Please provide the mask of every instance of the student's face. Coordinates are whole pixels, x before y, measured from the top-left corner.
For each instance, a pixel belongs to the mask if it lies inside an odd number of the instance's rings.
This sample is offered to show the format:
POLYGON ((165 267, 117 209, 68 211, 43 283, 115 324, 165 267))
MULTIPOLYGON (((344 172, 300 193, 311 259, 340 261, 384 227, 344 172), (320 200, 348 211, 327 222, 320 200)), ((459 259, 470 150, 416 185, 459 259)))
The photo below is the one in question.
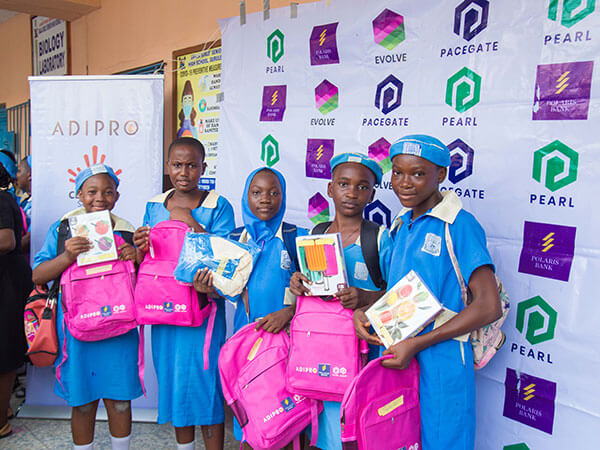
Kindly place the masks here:
POLYGON ((274 217, 280 210, 282 201, 282 189, 278 178, 272 171, 261 171, 254 176, 251 182, 248 193, 248 201, 250 209, 256 217, 263 221, 267 221, 274 217))
POLYGON ((31 172, 29 167, 26 163, 22 162, 18 165, 18 170, 16 174, 16 182, 18 187, 26 192, 30 192, 31 188, 31 172))
POLYGON ((442 168, 427 160, 418 156, 401 154, 394 157, 392 163, 392 171, 391 180, 392 188, 404 207, 413 209, 413 217, 417 217, 424 213, 436 204, 441 199, 438 188, 439 184, 445 179, 447 168, 442 168))
POLYGON ((87 179, 83 184, 78 194, 78 197, 86 212, 93 212, 105 210, 112 210, 119 197, 114 180, 108 174, 97 174, 87 179))
POLYGON ((349 162, 351 163, 343 163, 336 167, 332 175, 332 180, 328 185, 328 194, 333 200, 335 206, 336 214, 340 214, 347 217, 362 216, 365 207, 373 198, 375 191, 373 187, 376 181, 375 176, 370 170, 361 164, 349 162))
POLYGON ((194 147, 187 145, 176 145, 171 151, 168 162, 168 169, 171 182, 176 190, 183 192, 190 192, 198 189, 198 183, 205 170, 206 166, 200 153, 194 147))

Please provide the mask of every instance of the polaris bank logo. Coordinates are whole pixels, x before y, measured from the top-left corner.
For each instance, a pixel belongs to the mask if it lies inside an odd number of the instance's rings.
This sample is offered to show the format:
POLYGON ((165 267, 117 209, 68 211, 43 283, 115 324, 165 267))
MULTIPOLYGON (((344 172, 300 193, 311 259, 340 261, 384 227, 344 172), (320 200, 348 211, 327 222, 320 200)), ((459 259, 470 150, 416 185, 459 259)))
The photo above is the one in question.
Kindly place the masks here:
POLYGON ((273 136, 269 134, 262 140, 261 147, 261 160, 269 167, 273 166, 280 160, 279 145, 277 141, 273 136))
POLYGON ((461 139, 457 139, 447 146, 450 150, 451 160, 448 177, 451 182, 455 184, 470 176, 473 172, 473 168, 474 150, 463 141, 461 139))
POLYGON ((274 63, 276 63, 280 60, 284 53, 284 36, 282 32, 277 28, 267 39, 267 55, 270 60, 274 63))
POLYGON ((454 33, 468 41, 472 39, 487 27, 489 7, 489 2, 486 0, 465 0, 457 6, 455 10, 454 21, 454 33))
POLYGON ((525 333, 525 338, 530 344, 534 345, 554 339, 558 313, 539 295, 530 299, 520 302, 517 308, 517 312, 516 327, 520 333, 525 333))
POLYGON ((399 107, 401 103, 403 83, 393 75, 390 75, 377 85, 375 97, 375 107, 380 110, 383 114, 387 114, 399 107))
POLYGON ((260 121, 282 121, 286 107, 286 101, 287 85, 277 85, 275 86, 264 86, 263 90, 262 107, 260 117, 260 121))
POLYGON ((595 9, 595 0, 549 0, 548 17, 550 20, 558 22, 565 27, 569 28, 576 24, 591 14, 595 9))
POLYGON ((309 43, 310 51, 310 57, 311 65, 317 65, 336 64, 340 61, 337 47, 336 34, 338 24, 337 22, 324 25, 316 26, 313 29, 311 34, 309 43))
POLYGON ((578 163, 579 154, 558 140, 556 140, 551 143, 539 149, 534 153, 533 171, 533 179, 542 184, 551 191, 554 192, 576 181, 577 177, 578 163))
POLYGON ((463 68, 450 77, 447 81, 446 94, 445 100, 446 104, 453 108, 461 114, 476 105, 480 101, 481 81, 481 77, 476 73, 464 66, 463 68))
POLYGON ((375 43, 380 45, 388 50, 392 50, 405 39, 404 17, 386 8, 374 19, 372 23, 375 43))
POLYGON ((364 212, 364 218, 368 220, 372 221, 380 225, 383 225, 388 228, 391 226, 391 210, 384 204, 379 200, 375 200, 374 202, 370 203, 365 207, 364 212))

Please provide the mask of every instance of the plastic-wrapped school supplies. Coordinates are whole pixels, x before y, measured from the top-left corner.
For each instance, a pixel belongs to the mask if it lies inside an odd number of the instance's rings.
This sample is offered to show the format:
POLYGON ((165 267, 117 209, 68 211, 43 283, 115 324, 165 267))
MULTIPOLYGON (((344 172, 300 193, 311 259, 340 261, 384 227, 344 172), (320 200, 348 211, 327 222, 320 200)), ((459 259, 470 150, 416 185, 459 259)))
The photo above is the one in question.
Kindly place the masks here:
POLYGON ((224 238, 204 233, 196 233, 188 231, 185 238, 178 263, 173 274, 177 280, 186 283, 192 283, 197 272, 205 268, 209 268, 213 275, 213 285, 220 294, 227 297, 233 297, 239 295, 245 287, 253 268, 254 258, 259 254, 259 249, 253 245, 244 244, 224 238))

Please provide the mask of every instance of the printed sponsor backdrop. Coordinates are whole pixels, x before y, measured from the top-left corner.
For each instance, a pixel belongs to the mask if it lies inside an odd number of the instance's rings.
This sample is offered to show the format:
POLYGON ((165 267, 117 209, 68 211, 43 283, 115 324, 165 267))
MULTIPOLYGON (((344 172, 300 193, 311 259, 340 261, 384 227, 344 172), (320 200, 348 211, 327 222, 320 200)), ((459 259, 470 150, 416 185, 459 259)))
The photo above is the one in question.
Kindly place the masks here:
MULTIPOLYGON (((79 206, 74 190, 74 183, 77 173, 95 163, 102 162, 112 166, 120 180, 120 197, 113 212, 136 226, 141 225, 146 200, 162 190, 163 96, 163 75, 132 76, 30 77, 31 103, 32 159, 32 256, 41 248, 50 225, 68 212, 79 206)), ((21 415, 38 417, 63 413, 70 417, 70 408, 62 410, 53 406, 67 404, 53 393, 54 377, 52 368, 29 367, 26 403, 21 415)), ((152 363, 148 326, 146 345, 146 382, 147 396, 134 401, 134 417, 152 421, 156 416, 157 386, 152 363)))
POLYGON ((282 170, 288 182, 287 220, 309 227, 333 217, 333 204, 326 194, 329 158, 344 151, 362 151, 380 162, 385 174, 374 201, 366 210, 367 217, 388 225, 401 206, 391 190, 389 148, 396 139, 408 133, 428 133, 439 137, 452 150, 452 165, 442 189, 454 190, 485 227, 490 251, 511 298, 512 308, 504 327, 508 341, 487 368, 477 373, 477 449, 523 449, 596 448, 600 447, 599 390, 594 374, 600 370, 598 310, 594 277, 600 269, 600 243, 595 236, 600 210, 592 205, 600 164, 599 100, 600 8, 593 0, 495 1, 475 0, 335 1, 300 5, 297 18, 291 18, 289 8, 274 10, 266 21, 261 14, 249 15, 244 26, 237 17, 222 21, 223 75, 217 190, 231 200, 239 216, 243 183, 250 170, 264 164, 282 170))

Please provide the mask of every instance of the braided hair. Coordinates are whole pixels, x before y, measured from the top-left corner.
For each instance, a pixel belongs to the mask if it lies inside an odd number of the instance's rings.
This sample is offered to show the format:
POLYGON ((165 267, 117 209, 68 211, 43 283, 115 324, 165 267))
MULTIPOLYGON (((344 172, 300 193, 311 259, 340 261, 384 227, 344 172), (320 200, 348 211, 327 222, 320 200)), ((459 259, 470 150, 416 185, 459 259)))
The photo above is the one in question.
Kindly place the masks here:
POLYGON ((8 189, 11 183, 13 181, 8 172, 2 164, 0 164, 0 189, 8 189))

